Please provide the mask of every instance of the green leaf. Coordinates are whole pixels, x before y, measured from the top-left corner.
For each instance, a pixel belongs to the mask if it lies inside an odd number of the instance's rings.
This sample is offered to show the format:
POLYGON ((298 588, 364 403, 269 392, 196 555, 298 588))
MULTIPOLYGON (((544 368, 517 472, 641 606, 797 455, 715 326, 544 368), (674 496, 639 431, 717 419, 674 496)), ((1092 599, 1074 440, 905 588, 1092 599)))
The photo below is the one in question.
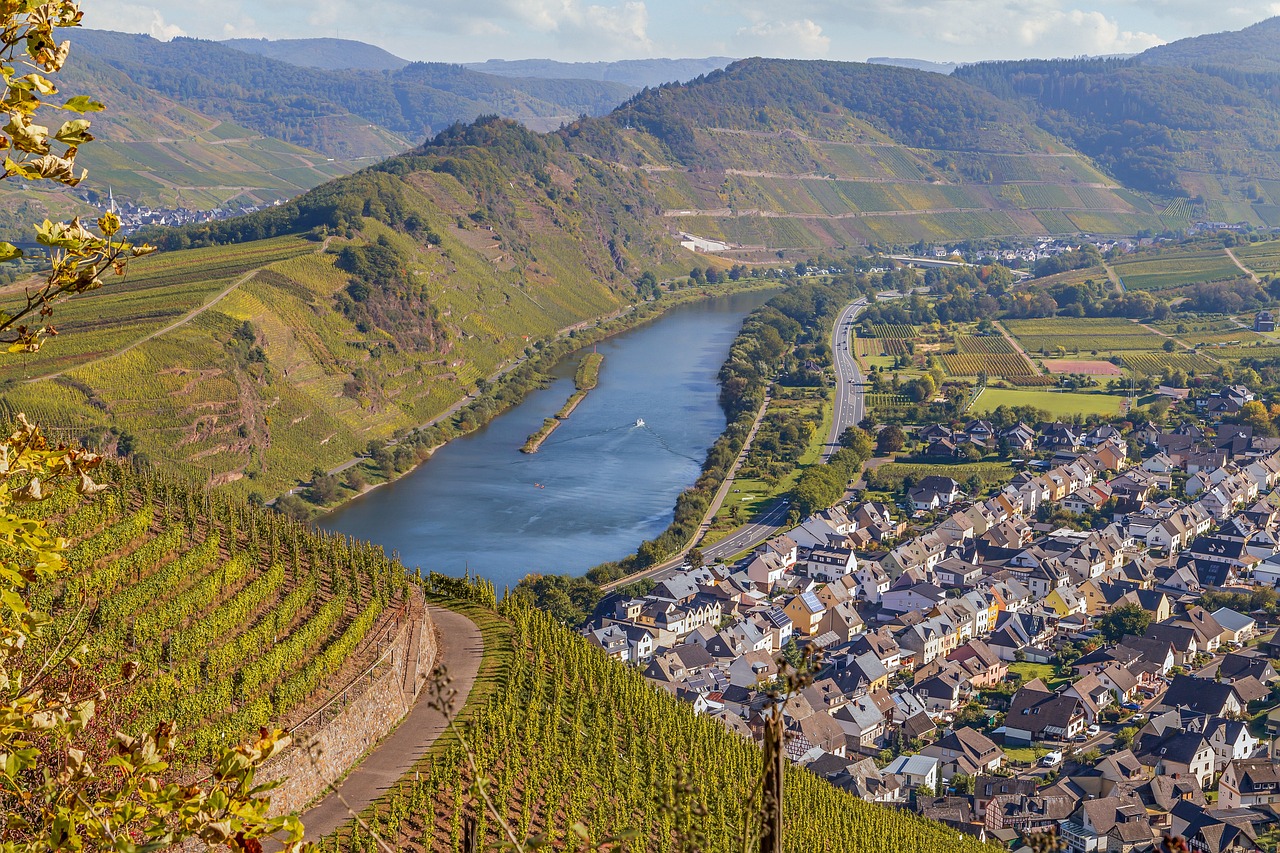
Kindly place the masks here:
POLYGON ((0 242, 0 262, 4 262, 14 260, 23 257, 23 251, 10 243, 4 242, 0 242))
POLYGON ((84 114, 82 113, 102 111, 105 108, 103 104, 93 100, 89 96, 81 95, 72 98, 62 105, 62 109, 84 114))
POLYGON ((55 139, 65 144, 77 146, 91 141, 95 138, 87 132, 91 122, 85 119, 78 119, 64 122, 54 135, 55 139))

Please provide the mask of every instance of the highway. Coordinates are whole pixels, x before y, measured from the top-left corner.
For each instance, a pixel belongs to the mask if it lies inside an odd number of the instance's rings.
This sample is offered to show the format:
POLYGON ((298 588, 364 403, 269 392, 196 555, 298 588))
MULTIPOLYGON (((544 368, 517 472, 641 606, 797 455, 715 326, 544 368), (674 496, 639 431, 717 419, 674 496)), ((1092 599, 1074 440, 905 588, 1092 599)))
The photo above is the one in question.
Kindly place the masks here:
POLYGON ((833 358, 836 374, 835 413, 832 426, 822 457, 824 463, 839 449, 839 437, 847 427, 859 424, 865 418, 865 398, 864 379, 853 353, 853 333, 849 326, 867 305, 867 299, 863 297, 847 306, 838 319, 832 333, 833 358))

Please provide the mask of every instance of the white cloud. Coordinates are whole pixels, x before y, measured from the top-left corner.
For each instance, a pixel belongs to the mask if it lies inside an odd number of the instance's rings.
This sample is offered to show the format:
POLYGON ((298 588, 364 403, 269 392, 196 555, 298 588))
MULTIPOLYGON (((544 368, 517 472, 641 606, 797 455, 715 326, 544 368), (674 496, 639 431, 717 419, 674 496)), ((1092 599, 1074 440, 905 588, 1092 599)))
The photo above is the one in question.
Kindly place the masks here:
POLYGON ((744 53, 772 56, 816 58, 826 56, 830 50, 831 40, 813 20, 807 18, 793 21, 759 21, 737 30, 735 44, 746 48, 744 53))
POLYGON ((176 37, 185 36, 186 32, 180 27, 175 24, 166 23, 165 19, 158 10, 155 9, 152 21, 148 30, 148 34, 157 39, 165 41, 169 41, 176 37))

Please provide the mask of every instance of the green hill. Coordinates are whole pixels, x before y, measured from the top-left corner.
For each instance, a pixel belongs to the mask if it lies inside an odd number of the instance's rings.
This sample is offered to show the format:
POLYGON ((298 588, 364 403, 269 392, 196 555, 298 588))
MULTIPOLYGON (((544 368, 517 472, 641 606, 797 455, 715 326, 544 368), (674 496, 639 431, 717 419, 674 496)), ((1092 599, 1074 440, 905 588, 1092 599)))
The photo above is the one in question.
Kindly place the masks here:
POLYGON ((1276 56, 1280 44, 1280 17, 1273 17, 1238 31, 1228 31, 1187 38, 1151 48, 1136 57, 1137 63, 1147 65, 1168 65, 1198 68, 1216 67, 1245 72, 1280 72, 1280 57, 1276 56))

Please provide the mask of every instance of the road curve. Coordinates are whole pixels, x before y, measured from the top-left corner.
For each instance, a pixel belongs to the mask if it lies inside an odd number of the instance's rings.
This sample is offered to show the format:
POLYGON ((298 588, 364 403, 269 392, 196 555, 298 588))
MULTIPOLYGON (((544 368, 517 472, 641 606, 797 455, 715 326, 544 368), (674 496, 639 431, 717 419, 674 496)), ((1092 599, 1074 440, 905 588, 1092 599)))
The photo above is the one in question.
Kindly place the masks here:
POLYGON ((846 307, 837 320, 831 338, 834 365, 836 373, 835 410, 832 426, 822 457, 825 464, 839 448, 839 438, 846 428, 859 424, 865 418, 865 398, 864 379, 853 352, 854 333, 850 327, 853 321, 867 307, 867 297, 862 297, 846 307))

